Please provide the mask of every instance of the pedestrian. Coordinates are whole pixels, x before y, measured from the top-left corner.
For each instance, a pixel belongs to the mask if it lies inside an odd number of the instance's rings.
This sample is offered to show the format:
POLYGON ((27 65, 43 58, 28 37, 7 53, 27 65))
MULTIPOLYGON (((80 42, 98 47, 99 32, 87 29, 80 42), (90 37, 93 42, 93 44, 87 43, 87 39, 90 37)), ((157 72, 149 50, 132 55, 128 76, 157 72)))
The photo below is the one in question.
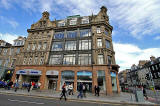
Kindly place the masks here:
POLYGON ((10 89, 13 84, 12 80, 11 82, 10 80, 8 83, 8 90, 10 90, 10 89))
POLYGON ((29 93, 30 92, 32 84, 32 82, 29 82, 27 89, 29 93))
POLYGON ((96 89, 97 89, 97 94, 99 97, 100 88, 98 85, 96 89))
POLYGON ((83 97, 87 98, 86 97, 86 92, 87 88, 86 90, 86 86, 87 85, 83 84, 83 97))
POLYGON ((19 85, 18 81, 17 81, 14 86, 15 86, 15 91, 16 93, 19 87, 19 85))
POLYGON ((73 85, 72 82, 69 86, 69 95, 71 95, 72 94, 73 96, 73 85))
POLYGON ((95 93, 95 97, 97 93, 97 86, 95 85, 94 89, 95 93))
POLYGON ((83 93, 83 85, 84 84, 80 83, 79 88, 79 93, 77 97, 78 99, 80 95, 81 99, 83 98, 82 91, 83 93))
POLYGON ((42 82, 38 82, 38 89, 40 89, 41 83, 42 82))
POLYGON ((34 88, 35 84, 35 82, 33 81, 31 82, 31 86, 30 90, 32 90, 34 88))
POLYGON ((147 95, 145 86, 142 87, 143 92, 143 96, 147 99, 148 99, 148 96, 147 95))
POLYGON ((66 84, 64 83, 63 87, 62 85, 62 90, 60 100, 64 97, 65 101, 67 100, 66 95, 66 84))

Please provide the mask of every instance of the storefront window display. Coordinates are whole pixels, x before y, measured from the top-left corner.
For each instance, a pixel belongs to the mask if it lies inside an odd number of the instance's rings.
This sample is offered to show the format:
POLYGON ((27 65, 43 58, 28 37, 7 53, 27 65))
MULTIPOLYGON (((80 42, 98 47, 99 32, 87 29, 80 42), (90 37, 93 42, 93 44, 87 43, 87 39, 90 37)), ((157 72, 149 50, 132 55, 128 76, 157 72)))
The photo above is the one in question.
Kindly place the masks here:
POLYGON ((72 83, 74 86, 74 71, 70 70, 64 70, 66 71, 62 71, 61 74, 61 82, 60 86, 61 84, 60 88, 60 90, 65 82, 67 86, 68 85, 72 83))
POLYGON ((80 71, 78 71, 77 74, 77 90, 78 88, 80 83, 84 83, 82 84, 86 85, 87 89, 87 91, 91 92, 92 90, 92 72, 84 70, 80 71))
POLYGON ((111 77, 112 87, 112 91, 116 92, 117 91, 117 87, 116 74, 115 72, 111 72, 110 75, 111 73, 111 77))
POLYGON ((105 71, 101 70, 98 70, 97 73, 97 82, 101 90, 102 91, 106 91, 106 84, 105 75, 105 71))

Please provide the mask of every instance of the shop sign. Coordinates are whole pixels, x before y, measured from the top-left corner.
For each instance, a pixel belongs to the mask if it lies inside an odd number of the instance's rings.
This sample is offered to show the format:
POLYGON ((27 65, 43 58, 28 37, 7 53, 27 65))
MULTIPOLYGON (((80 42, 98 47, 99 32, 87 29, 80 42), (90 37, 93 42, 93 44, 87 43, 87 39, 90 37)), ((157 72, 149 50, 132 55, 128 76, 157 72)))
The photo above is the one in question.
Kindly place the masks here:
POLYGON ((116 73, 114 72, 110 72, 111 76, 112 77, 116 77, 116 73))
POLYGON ((58 75, 60 73, 58 71, 54 70, 48 70, 46 73, 46 75, 58 75))
POLYGON ((32 69, 26 69, 22 70, 19 70, 15 73, 17 74, 28 75, 41 75, 41 71, 32 69))
POLYGON ((77 76, 92 76, 92 72, 86 71, 79 71, 78 73, 77 71, 77 76))

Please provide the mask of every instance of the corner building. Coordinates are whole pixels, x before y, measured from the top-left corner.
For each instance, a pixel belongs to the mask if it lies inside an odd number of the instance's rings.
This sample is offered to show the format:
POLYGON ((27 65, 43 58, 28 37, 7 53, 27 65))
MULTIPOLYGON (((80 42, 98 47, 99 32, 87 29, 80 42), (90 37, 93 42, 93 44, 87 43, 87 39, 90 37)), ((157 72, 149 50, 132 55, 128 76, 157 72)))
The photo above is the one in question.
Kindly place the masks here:
POLYGON ((97 15, 85 16, 82 17, 78 15, 70 16, 63 20, 58 20, 50 21, 48 12, 42 12, 42 18, 36 23, 31 25, 31 29, 28 29, 28 36, 24 46, 24 50, 21 54, 22 56, 21 60, 21 64, 16 66, 14 74, 12 78, 13 81, 18 80, 22 83, 23 82, 35 81, 36 82, 40 81, 42 84, 41 89, 51 89, 59 91, 64 83, 68 84, 72 83, 74 87, 74 91, 77 91, 77 88, 80 83, 86 84, 88 92, 94 92, 94 85, 99 85, 101 89, 101 93, 105 93, 110 96, 113 92, 120 93, 118 77, 118 71, 119 67, 115 61, 115 53, 113 49, 112 38, 112 31, 113 27, 109 23, 109 18, 107 14, 107 7, 102 6, 99 13, 97 15))

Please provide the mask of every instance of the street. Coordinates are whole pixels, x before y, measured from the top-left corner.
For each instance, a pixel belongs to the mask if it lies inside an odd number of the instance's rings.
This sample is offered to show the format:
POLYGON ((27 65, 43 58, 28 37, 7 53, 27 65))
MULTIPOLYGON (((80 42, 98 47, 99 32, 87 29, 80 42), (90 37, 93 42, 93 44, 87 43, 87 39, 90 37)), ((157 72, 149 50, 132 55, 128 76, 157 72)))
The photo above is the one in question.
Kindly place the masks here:
POLYGON ((83 102, 77 101, 78 100, 72 101, 68 100, 68 101, 61 100, 61 101, 57 99, 51 98, 45 98, 35 97, 31 97, 19 95, 12 95, 4 94, 0 94, 0 106, 112 106, 116 105, 120 106, 120 105, 124 106, 126 104, 117 104, 107 103, 103 104, 97 103, 93 102, 95 103, 89 102, 91 103, 87 102, 83 102))

